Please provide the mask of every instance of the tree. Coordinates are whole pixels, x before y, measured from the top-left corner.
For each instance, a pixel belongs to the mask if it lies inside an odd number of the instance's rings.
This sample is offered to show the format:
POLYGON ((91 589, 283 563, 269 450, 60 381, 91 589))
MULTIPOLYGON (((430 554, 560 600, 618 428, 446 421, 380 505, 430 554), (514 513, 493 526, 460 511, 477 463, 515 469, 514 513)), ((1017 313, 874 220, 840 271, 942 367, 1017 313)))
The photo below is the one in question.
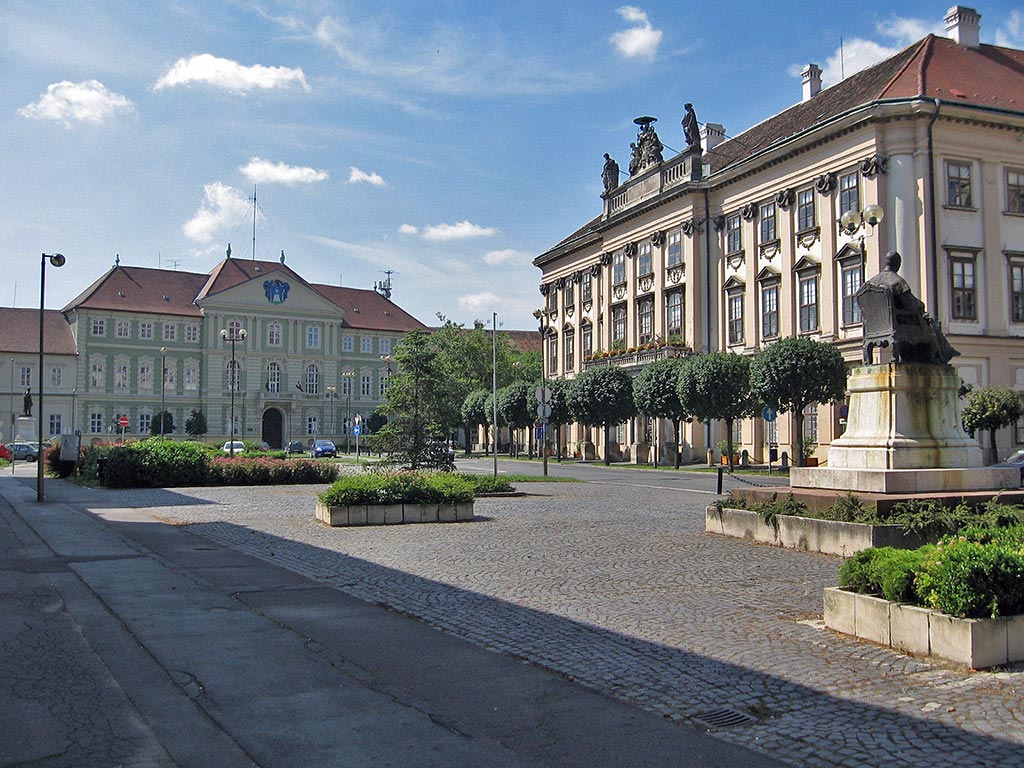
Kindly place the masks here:
POLYGON ((610 462, 609 441, 609 429, 612 424, 618 424, 635 415, 636 407, 633 397, 632 378, 623 369, 615 367, 599 367, 585 370, 572 380, 566 394, 566 400, 570 411, 576 420, 586 425, 599 425, 603 427, 605 445, 604 462, 607 466, 610 462))
POLYGON ((169 411, 161 411, 155 414, 151 422, 150 429, 151 435, 156 436, 168 435, 173 433, 175 428, 173 416, 169 411))
POLYGON ((987 430, 989 434, 989 450, 992 463, 998 460, 996 437, 997 430, 1009 426, 1020 419, 1024 411, 1019 394, 1012 388, 986 387, 972 390, 962 410, 962 426, 973 437, 976 430, 987 430))
POLYGON ((677 444, 675 455, 675 469, 680 467, 680 452, 678 448, 681 422, 689 418, 690 414, 684 409, 678 395, 678 386, 679 376, 683 361, 678 358, 664 358, 645 366, 633 381, 633 391, 634 401, 639 412, 651 417, 670 419, 673 425, 673 439, 677 444))
MULTIPOLYGON (((471 432, 482 426, 486 427, 489 422, 487 407, 487 401, 490 393, 485 389, 478 389, 469 393, 464 399, 461 410, 461 418, 466 430, 466 440, 465 453, 469 455, 471 444, 471 432)), ((485 455, 489 454, 489 442, 484 440, 485 455)))
POLYGON ((725 421, 728 463, 731 472, 733 465, 733 426, 736 419, 741 419, 754 414, 756 410, 756 403, 750 388, 750 358, 733 353, 717 352, 697 355, 687 359, 679 371, 677 391, 681 408, 699 421, 721 420, 725 421))
MULTIPOLYGON (((188 419, 187 419, 184 427, 187 434, 194 439, 198 438, 204 435, 208 432, 208 425, 206 417, 201 410, 192 410, 188 419)), ((159 426, 157 426, 157 432, 154 434, 159 434, 159 426)))
POLYGON ((756 398, 779 413, 792 412, 796 436, 796 456, 801 467, 804 462, 803 424, 805 409, 808 405, 836 401, 845 395, 847 370, 839 351, 833 345, 804 338, 786 338, 764 348, 754 356, 750 366, 750 384, 756 398))
POLYGON ((369 435, 375 435, 388 423, 388 419, 380 407, 374 409, 365 421, 365 433, 369 435))
MULTIPOLYGON (((551 413, 547 424, 555 429, 557 439, 557 430, 561 427, 572 422, 573 418, 567 400, 567 395, 570 381, 563 379, 548 379, 543 383, 550 389, 550 395, 548 403, 551 408, 551 413)), ((561 442, 556 440, 557 460, 562 461, 561 442)), ((541 382, 537 380, 531 389, 534 393, 537 387, 541 386, 541 382)), ((541 446, 541 450, 546 450, 547 434, 545 434, 545 445, 541 446)))
POLYGON ((512 454, 515 440, 511 439, 511 429, 520 429, 530 426, 534 420, 535 414, 530 408, 530 404, 533 399, 533 390, 527 382, 519 381, 508 385, 498 390, 497 395, 499 418, 508 426, 510 433, 510 444, 509 453, 512 454))

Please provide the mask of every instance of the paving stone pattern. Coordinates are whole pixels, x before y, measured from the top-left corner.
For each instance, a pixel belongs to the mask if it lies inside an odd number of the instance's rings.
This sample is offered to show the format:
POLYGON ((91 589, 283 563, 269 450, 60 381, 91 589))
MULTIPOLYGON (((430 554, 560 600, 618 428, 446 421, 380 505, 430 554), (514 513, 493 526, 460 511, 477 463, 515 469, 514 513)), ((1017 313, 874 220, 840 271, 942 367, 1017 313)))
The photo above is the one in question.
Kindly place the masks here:
POLYGON ((822 588, 836 582, 839 558, 750 544, 703 533, 706 495, 615 484, 528 484, 529 496, 477 500, 475 522, 331 529, 314 520, 314 496, 321 488, 302 487, 142 490, 98 493, 104 506, 146 507, 159 518, 293 570, 365 600, 383 604, 483 646, 519 657, 668 717, 712 730, 720 737, 804 766, 1018 766, 1024 764, 1024 666, 983 673, 967 673, 828 632, 821 624, 822 588), (714 727, 719 715, 747 714, 740 725, 714 727))

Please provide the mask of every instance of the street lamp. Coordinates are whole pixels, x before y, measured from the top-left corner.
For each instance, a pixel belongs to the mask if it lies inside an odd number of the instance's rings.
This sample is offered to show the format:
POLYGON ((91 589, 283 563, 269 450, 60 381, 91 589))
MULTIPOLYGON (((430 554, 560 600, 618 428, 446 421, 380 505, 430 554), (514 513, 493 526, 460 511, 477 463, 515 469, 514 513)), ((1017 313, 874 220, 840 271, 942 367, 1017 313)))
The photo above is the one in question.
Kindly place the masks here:
MULTIPOLYGON (((851 237, 857 232, 868 226, 873 234, 874 228, 884 219, 884 209, 877 204, 867 205, 863 211, 850 210, 843 214, 839 220, 840 231, 851 237)), ((862 233, 858 238, 862 259, 866 259, 865 239, 866 235, 862 233)))
POLYGON ((345 425, 346 447, 346 454, 351 452, 350 438, 351 430, 351 416, 350 409, 353 381, 355 375, 355 371, 345 371, 340 374, 346 381, 346 385, 344 388, 346 395, 346 410, 345 425))
POLYGON ((76 410, 77 392, 77 388, 72 388, 71 395, 72 393, 71 433, 74 434, 77 432, 76 425, 76 410))
POLYGON ((160 350, 162 363, 161 368, 161 396, 160 421, 160 436, 164 438, 165 430, 165 401, 166 379, 166 362, 167 348, 162 346, 160 350))
POLYGON ((330 404, 329 406, 331 411, 331 433, 332 437, 336 437, 336 408, 334 404, 337 398, 337 388, 334 386, 328 386, 326 389, 326 397, 330 404))
POLYGON ((45 454, 43 448, 43 424, 44 378, 43 374, 44 360, 44 310, 45 288, 45 271, 47 260, 54 268, 61 268, 66 262, 66 258, 60 253, 50 255, 43 253, 41 258, 40 300, 39 315, 39 377, 38 400, 38 441, 37 474, 37 501, 41 503, 44 501, 44 474, 45 454))
MULTIPOLYGON (((540 348, 541 352, 542 394, 547 394, 546 377, 547 360, 545 350, 545 340, 551 313, 547 310, 537 309, 532 314, 538 320, 541 343, 540 348)), ((548 476, 548 458, 546 446, 547 419, 538 413, 541 418, 541 448, 544 476, 548 476)), ((547 399, 543 396, 539 398, 540 408, 547 404, 547 399)))
POLYGON ((231 342, 231 360, 229 378, 230 400, 230 432, 229 453, 232 458, 234 457, 235 427, 235 416, 234 412, 235 394, 238 384, 238 373, 235 352, 236 343, 246 339, 248 332, 244 329, 232 329, 232 331, 223 328, 220 333, 223 340, 231 342))

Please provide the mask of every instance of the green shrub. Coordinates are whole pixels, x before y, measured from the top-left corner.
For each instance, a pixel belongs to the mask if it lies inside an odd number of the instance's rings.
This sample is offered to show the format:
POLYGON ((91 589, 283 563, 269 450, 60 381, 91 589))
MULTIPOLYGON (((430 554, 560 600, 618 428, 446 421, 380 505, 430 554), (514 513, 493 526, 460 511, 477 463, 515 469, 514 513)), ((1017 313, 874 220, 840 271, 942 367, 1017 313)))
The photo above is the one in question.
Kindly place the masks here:
POLYGON ((197 444, 156 438, 125 446, 112 446, 106 453, 106 464, 100 480, 109 487, 168 487, 205 485, 209 477, 209 463, 206 451, 197 444))
POLYGON ((808 511, 806 505, 795 499, 791 493, 783 501, 778 501, 777 494, 773 494, 769 499, 754 505, 751 509, 759 514, 767 525, 778 531, 778 516, 807 516, 808 511))
POLYGON ((503 477, 498 479, 492 475, 466 474, 459 474, 460 477, 468 481, 473 485, 475 495, 490 493, 508 493, 514 491, 513 484, 503 477))
POLYGON ((69 460, 61 460, 61 451, 59 446, 51 446, 46 448, 45 453, 45 467, 50 475, 60 478, 69 478, 75 474, 77 463, 69 460))
POLYGON ((890 601, 910 603, 917 602, 918 597, 915 588, 915 576, 935 547, 931 545, 915 550, 907 550, 888 547, 866 549, 857 553, 843 563, 840 570, 840 586, 860 593, 880 595, 890 601))
POLYGON ((870 517, 874 512, 849 491, 843 496, 837 498, 830 506, 815 512, 810 512, 805 515, 817 519, 845 522, 861 522, 870 517))
POLYGON ((240 455, 233 459, 224 455, 214 458, 210 464, 210 485, 253 485, 330 483, 337 478, 337 467, 331 464, 306 460, 300 461, 287 461, 282 458, 273 458, 265 455, 255 457, 240 455))
POLYGON ((995 541, 985 542, 971 539, 982 537, 974 534, 971 538, 960 536, 949 537, 940 542, 923 562, 914 584, 923 605, 951 615, 969 618, 982 618, 1016 614, 1024 611, 1024 553, 1020 544, 1012 545, 995 541))
POLYGON ((438 473, 398 471, 394 472, 368 472, 360 474, 345 475, 339 479, 326 491, 320 495, 321 502, 330 506, 343 506, 373 504, 423 503, 458 503, 472 501, 474 493, 473 486, 469 480, 451 473, 438 473))

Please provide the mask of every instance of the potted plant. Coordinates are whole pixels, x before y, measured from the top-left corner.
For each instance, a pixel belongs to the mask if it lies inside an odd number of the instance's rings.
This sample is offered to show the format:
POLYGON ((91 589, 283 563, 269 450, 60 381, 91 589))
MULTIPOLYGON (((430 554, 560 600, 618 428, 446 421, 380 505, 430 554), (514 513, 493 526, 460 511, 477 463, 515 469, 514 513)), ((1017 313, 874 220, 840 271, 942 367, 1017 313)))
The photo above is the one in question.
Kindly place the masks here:
POLYGON ((817 444, 810 442, 805 442, 803 446, 803 466, 808 467, 818 467, 818 458, 814 454, 817 448, 817 444))

